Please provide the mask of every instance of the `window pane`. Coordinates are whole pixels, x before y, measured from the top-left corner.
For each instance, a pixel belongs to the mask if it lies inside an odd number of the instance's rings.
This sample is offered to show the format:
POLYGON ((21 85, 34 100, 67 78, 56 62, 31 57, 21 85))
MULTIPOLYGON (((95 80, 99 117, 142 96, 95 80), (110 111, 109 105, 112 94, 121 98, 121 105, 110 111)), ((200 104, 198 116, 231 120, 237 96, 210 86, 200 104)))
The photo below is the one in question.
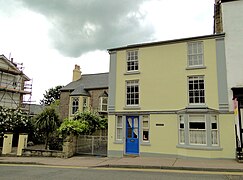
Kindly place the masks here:
POLYGON ((128 138, 132 138, 132 129, 131 128, 127 128, 127 132, 128 130, 127 135, 128 138))
POLYGON ((143 130, 143 139, 144 141, 148 141, 149 139, 149 134, 148 130, 143 130))
POLYGON ((122 128, 117 128, 117 138, 115 139, 121 140, 122 138, 122 128))
POLYGON ((180 143, 185 143, 185 133, 183 129, 180 129, 179 132, 180 143))
POLYGON ((148 124, 149 126, 148 121, 148 120, 143 120, 143 127, 149 127, 148 124))
POLYGON ((126 93, 127 101, 127 105, 138 105, 139 101, 139 90, 138 81, 127 81, 127 95, 126 93))
POLYGON ((218 145, 218 131, 216 130, 212 130, 211 134, 212 144, 213 145, 218 145))
POLYGON ((181 124, 180 122, 180 129, 184 129, 184 124, 181 124))
POLYGON ((117 119, 117 127, 122 127, 122 116, 118 116, 117 119))
POLYGON ((136 50, 134 51, 128 51, 127 54, 127 70, 130 71, 138 70, 138 51, 136 50))
POLYGON ((206 130, 191 130, 189 131, 190 143, 193 144, 206 144, 206 130))
POLYGON ((204 82, 203 77, 199 76, 195 76, 193 77, 189 77, 188 79, 189 99, 189 103, 205 103, 204 86, 204 82))
POLYGON ((199 66, 203 65, 203 43, 201 42, 190 42, 192 43, 188 43, 188 66, 199 66))
POLYGON ((210 127, 213 129, 217 129, 217 123, 211 123, 212 126, 210 127))
POLYGON ((189 124, 189 128, 192 129, 205 129, 205 123, 203 122, 190 122, 189 124))

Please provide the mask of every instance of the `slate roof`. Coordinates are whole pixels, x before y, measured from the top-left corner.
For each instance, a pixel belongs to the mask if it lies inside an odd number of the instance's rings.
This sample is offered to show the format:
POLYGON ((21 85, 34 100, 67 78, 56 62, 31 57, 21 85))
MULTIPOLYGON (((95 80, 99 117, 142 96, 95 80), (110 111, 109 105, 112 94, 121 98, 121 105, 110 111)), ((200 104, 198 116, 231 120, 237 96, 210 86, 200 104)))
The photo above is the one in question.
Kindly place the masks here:
POLYGON ((85 95, 89 96, 89 93, 85 90, 97 89, 108 88, 109 77, 109 73, 99 73, 97 74, 83 74, 79 80, 71 82, 62 88, 61 87, 61 91, 72 91, 71 95, 85 95))

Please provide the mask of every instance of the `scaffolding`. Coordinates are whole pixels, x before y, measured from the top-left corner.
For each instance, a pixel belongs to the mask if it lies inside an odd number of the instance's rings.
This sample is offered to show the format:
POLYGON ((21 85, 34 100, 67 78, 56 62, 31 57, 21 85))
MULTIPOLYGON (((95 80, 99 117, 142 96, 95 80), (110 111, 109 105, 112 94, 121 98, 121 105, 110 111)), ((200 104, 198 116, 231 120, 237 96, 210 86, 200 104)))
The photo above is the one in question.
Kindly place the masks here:
POLYGON ((5 56, 1 55, 0 56, 0 106, 1 106, 14 109, 20 109, 29 112, 29 106, 25 105, 31 103, 32 87, 32 80, 23 73, 23 64, 20 64, 14 63, 12 59, 8 60, 5 56))

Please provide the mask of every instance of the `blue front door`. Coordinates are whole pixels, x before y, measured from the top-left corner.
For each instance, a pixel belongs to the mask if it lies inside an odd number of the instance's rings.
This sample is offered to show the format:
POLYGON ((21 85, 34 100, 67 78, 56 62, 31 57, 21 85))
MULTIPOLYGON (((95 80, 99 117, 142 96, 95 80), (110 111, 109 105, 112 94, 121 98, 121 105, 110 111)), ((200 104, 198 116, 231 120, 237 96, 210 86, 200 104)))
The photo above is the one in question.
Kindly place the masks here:
POLYGON ((139 154, 139 117, 137 116, 127 116, 126 119, 126 154, 139 154))

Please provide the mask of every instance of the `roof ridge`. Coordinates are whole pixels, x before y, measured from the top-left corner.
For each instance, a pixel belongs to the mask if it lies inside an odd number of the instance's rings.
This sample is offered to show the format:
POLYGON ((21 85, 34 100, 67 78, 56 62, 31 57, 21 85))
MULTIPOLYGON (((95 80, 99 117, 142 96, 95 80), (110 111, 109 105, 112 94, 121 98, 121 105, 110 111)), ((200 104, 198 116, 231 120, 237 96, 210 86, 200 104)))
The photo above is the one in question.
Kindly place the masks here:
POLYGON ((109 74, 109 72, 103 72, 105 73, 100 73, 88 74, 82 74, 81 76, 96 75, 105 74, 109 74))

